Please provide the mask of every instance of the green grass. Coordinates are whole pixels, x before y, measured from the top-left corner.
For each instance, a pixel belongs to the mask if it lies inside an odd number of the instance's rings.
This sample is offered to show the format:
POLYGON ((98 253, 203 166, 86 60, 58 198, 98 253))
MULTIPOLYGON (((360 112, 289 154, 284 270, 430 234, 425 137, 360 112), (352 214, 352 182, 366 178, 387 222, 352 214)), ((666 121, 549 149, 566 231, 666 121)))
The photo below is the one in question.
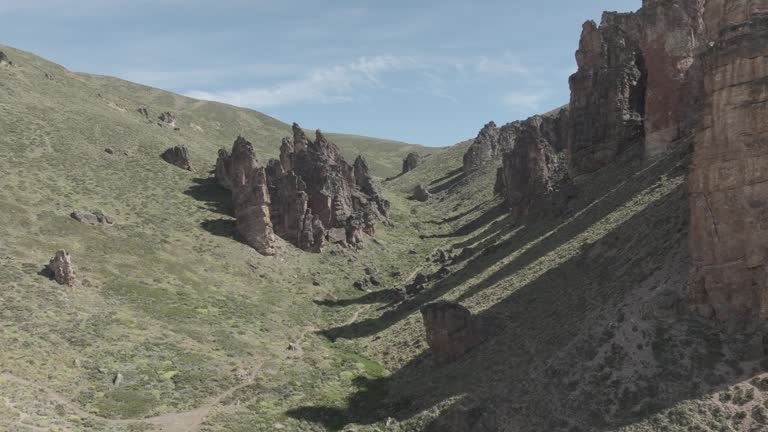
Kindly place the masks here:
POLYGON ((17 66, 0 69, 0 376, 0 430, 156 431, 154 416, 189 412, 219 397, 200 431, 339 430, 353 424, 360 430, 479 430, 554 431, 760 430, 767 418, 764 367, 744 354, 743 341, 726 339, 718 328, 685 313, 687 203, 680 169, 687 157, 684 148, 655 161, 641 161, 637 154, 576 182, 577 193, 564 213, 537 212, 515 221, 492 191, 498 161, 465 178, 460 170, 467 141, 445 149, 427 149, 379 139, 330 134, 350 159, 362 152, 378 177, 395 177, 406 152, 415 150, 427 155, 418 169, 383 183, 385 197, 391 201, 393 227, 381 226, 359 253, 333 246, 320 254, 307 254, 278 239, 276 257, 263 257, 233 239, 233 221, 221 204, 228 195, 205 181, 219 147, 228 147, 238 133, 250 138, 262 159, 276 156, 280 139, 290 127, 255 111, 195 100, 111 78, 74 74, 30 54, 0 46, 17 66), (419 311, 421 304, 440 298, 460 301, 476 314, 486 340, 455 364, 437 369, 430 367, 419 311), (432 282, 424 293, 397 304, 387 289, 403 286, 413 272, 435 273, 444 265, 428 259, 438 246, 463 259, 449 264, 446 278, 432 282), (67 290, 38 273, 60 247, 72 253, 80 284, 67 290), (162 162, 158 154, 179 142, 189 146, 194 171, 186 172, 162 162), (115 226, 85 226, 68 217, 71 210, 96 209, 116 218, 115 226), (135 110, 146 105, 153 117, 168 109, 178 115, 179 132, 147 122, 135 110), (380 292, 364 293, 352 288, 370 266, 384 282, 380 292), (408 199, 416 184, 425 184, 434 195, 426 204, 408 199), (117 372, 125 378, 118 388, 111 383, 117 372), (289 343, 299 343, 300 351, 287 350, 289 343))

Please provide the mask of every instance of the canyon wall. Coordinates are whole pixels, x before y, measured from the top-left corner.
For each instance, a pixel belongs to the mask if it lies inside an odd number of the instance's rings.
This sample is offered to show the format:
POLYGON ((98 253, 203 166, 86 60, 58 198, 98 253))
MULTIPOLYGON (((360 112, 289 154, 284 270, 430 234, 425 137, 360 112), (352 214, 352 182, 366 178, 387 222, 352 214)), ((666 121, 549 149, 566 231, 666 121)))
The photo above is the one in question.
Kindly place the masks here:
POLYGON ((704 15, 707 34, 715 37, 700 57, 703 74, 704 110, 695 138, 694 160, 689 182, 691 224, 689 248, 692 260, 689 287, 690 302, 693 309, 702 315, 750 330, 758 330, 768 319, 768 16, 768 1, 745 1, 709 1, 704 15))

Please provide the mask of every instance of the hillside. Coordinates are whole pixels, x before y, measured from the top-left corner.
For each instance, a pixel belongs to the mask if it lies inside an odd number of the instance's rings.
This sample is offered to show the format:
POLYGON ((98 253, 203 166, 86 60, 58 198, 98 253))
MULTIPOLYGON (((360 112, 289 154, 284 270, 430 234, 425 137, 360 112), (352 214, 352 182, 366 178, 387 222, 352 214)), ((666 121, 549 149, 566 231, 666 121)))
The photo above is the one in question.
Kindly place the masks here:
MULTIPOLYGON (((113 79, 71 73, 31 55, 1 46, 15 64, 0 71, 0 282, 0 429, 27 431, 324 431, 367 432, 624 431, 768 431, 767 225, 768 181, 765 155, 768 19, 766 2, 647 1, 637 13, 606 13, 601 23, 585 22, 568 104, 552 112, 502 125, 486 124, 474 139, 441 149, 426 149, 372 139, 328 134, 350 162, 358 151, 365 155, 390 206, 358 251, 347 240, 330 242, 317 253, 306 252, 277 236, 274 256, 262 256, 243 242, 238 193, 258 195, 251 207, 272 211, 274 182, 286 178, 300 185, 301 170, 320 159, 318 179, 342 191, 324 191, 316 208, 303 189, 289 189, 301 216, 343 207, 344 192, 367 204, 373 199, 331 143, 294 134, 292 151, 280 151, 281 178, 254 164, 245 144, 237 194, 218 186, 231 177, 208 177, 220 147, 230 147, 238 133, 247 136, 260 160, 277 156, 279 140, 290 127, 255 112, 186 98, 113 79), (61 248, 70 252, 80 281, 70 288, 51 280, 42 267, 61 248), (167 147, 182 142, 190 148, 192 171, 180 170, 157 157, 167 147), (75 210, 101 211, 115 218, 115 225, 84 225, 68 216, 75 210), (414 149, 425 156, 414 170, 399 175, 401 158, 414 149), (154 124, 161 111, 177 113, 179 130, 154 124), (138 105, 150 108, 152 123, 135 112, 138 105), (430 194, 420 202, 414 195, 420 185, 430 194)), ((263 232, 272 232, 272 221, 256 211, 263 232)), ((348 239, 355 218, 341 211, 348 239)))

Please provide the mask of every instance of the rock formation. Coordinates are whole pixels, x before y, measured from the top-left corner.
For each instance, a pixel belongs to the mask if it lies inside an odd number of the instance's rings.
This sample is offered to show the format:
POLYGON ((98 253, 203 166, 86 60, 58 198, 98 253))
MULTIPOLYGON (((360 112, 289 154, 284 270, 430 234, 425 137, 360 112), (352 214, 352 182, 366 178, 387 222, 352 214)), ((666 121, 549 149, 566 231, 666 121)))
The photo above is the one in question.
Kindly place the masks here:
POLYGON ((170 127, 175 127, 177 118, 175 114, 171 112, 162 112, 158 117, 162 125, 166 125, 170 127))
POLYGON ((687 113, 692 105, 688 93, 688 72, 694 60, 698 44, 703 43, 702 0, 643 0, 643 6, 637 14, 641 22, 640 44, 647 73, 647 89, 645 97, 645 154, 649 157, 662 153, 669 148, 673 140, 685 134, 693 126, 687 123, 687 113))
POLYGON ((384 218, 388 217, 390 203, 382 197, 380 192, 369 171, 367 163, 362 156, 358 156, 354 163, 354 174, 357 186, 364 196, 358 198, 363 202, 369 200, 368 206, 371 210, 365 214, 376 212, 384 218))
POLYGON ((704 316, 727 322, 740 329, 765 331, 765 323, 768 318, 768 167, 768 26, 768 1, 748 1, 708 1, 705 13, 707 34, 717 36, 701 56, 704 101, 702 121, 695 135, 693 166, 688 183, 691 221, 689 248, 692 263, 689 286, 691 308, 704 316))
POLYGON ((629 146, 642 144, 644 129, 645 96, 647 76, 644 56, 640 47, 640 21, 635 14, 604 13, 600 28, 592 21, 585 22, 576 56, 578 70, 569 80, 571 90, 569 140, 572 170, 574 175, 593 172, 611 162, 629 146))
POLYGON ((497 184, 514 215, 521 215, 527 213, 533 203, 544 198, 568 180, 568 174, 565 144, 567 139, 568 109, 565 108, 554 114, 532 117, 521 124, 516 144, 513 150, 504 154, 503 165, 497 174, 497 184))
POLYGON ((480 168, 485 163, 493 159, 497 154, 497 147, 499 135, 499 130, 495 122, 491 121, 484 126, 479 132, 477 136, 466 152, 463 157, 463 170, 465 175, 468 175, 480 168))
POLYGON ((0 66, 10 66, 13 64, 8 57, 4 52, 0 51, 0 66))
MULTIPOLYGON (((258 202, 267 202, 269 206, 270 230, 304 250, 318 252, 328 242, 339 243, 356 248, 361 247, 363 234, 374 235, 376 221, 387 218, 390 205, 380 194, 363 158, 357 158, 354 167, 347 163, 336 145, 330 141, 318 130, 314 141, 309 139, 299 125, 293 124, 293 136, 283 139, 280 150, 280 158, 269 161, 264 172, 265 197, 258 202)), ((234 197, 236 174, 231 163, 238 158, 234 149, 232 155, 225 150, 221 150, 213 172, 222 186, 233 191, 234 197)), ((253 159, 252 146, 249 153, 240 153, 248 160, 253 159)))
POLYGON ((238 137, 233 146, 231 155, 225 150, 220 150, 215 170, 216 177, 222 186, 231 190, 233 201, 237 228, 246 243, 263 255, 275 255, 274 245, 275 241, 270 213, 270 200, 265 169, 258 161, 252 144, 242 137, 238 137))
POLYGON ((167 149, 161 154, 161 158, 168 163, 183 169, 190 171, 192 170, 191 168, 188 150, 185 145, 178 145, 167 149))
POLYGON ((426 186, 422 184, 418 184, 414 189, 413 196, 417 201, 424 202, 428 201, 431 197, 430 193, 426 186))
POLYGON ((477 343, 478 337, 471 313, 468 309, 457 303, 445 301, 440 301, 425 305, 420 309, 425 328, 427 341, 433 357, 433 365, 438 366, 450 363, 458 359, 477 343))
POLYGON ((75 269, 72 263, 71 256, 64 250, 59 250, 50 261, 47 268, 51 273, 56 282, 63 285, 74 286, 76 282, 76 276, 75 269))
POLYGON ((416 168, 421 162, 421 157, 418 153, 410 152, 404 159, 403 161, 401 174, 404 174, 416 168))
POLYGON ((74 211, 69 215, 74 219, 82 223, 93 225, 113 225, 115 221, 111 217, 100 212, 96 212, 74 211))
POLYGON ((138 112, 147 120, 149 120, 149 113, 147 108, 145 107, 141 107, 137 109, 137 113, 138 112))

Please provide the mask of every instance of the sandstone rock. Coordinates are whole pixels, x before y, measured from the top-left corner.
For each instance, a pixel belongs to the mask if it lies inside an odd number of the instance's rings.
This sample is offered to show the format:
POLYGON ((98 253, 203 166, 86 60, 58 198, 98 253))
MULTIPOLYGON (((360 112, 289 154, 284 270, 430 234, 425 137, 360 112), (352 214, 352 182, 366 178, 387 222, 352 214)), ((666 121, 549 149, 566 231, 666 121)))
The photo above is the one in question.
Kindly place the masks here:
POLYGON ((433 365, 440 366, 453 362, 462 356, 477 343, 478 337, 471 313, 467 308, 457 303, 445 301, 440 301, 425 305, 420 309, 425 328, 427 341, 433 357, 433 365))
POLYGON ((719 38, 701 55, 705 100, 702 121, 695 135, 693 166, 688 185, 691 221, 689 248, 692 262, 689 285, 689 301, 693 310, 704 316, 730 323, 734 328, 765 331, 765 323, 768 318, 768 165, 768 122, 765 108, 768 104, 768 28, 768 1, 748 2, 744 1, 724 2, 713 1, 706 5, 707 30, 719 38))
POLYGON ((113 225, 115 221, 111 217, 100 212, 96 212, 74 211, 69 215, 74 219, 82 223, 93 225, 113 225))
POLYGON ((576 55, 578 70, 569 80, 571 92, 570 109, 569 143, 571 158, 571 168, 575 176, 596 171, 614 160, 616 156, 632 145, 641 145, 644 132, 643 116, 645 111, 645 98, 647 77, 644 57, 640 47, 640 19, 634 14, 605 13, 600 28, 591 20, 584 24, 578 51, 576 55))
POLYGON ((404 174, 416 168, 421 162, 421 157, 418 153, 410 152, 404 159, 403 161, 401 174, 404 174))
POLYGON ((161 154, 161 158, 165 161, 173 165, 186 170, 191 171, 191 167, 189 157, 188 149, 183 145, 177 145, 166 150, 161 154))
POLYGON ((176 125, 177 118, 174 113, 165 111, 158 116, 159 124, 162 126, 167 126, 175 129, 176 125))
POLYGON ((428 201, 432 197, 425 185, 419 183, 414 189, 413 196, 417 201, 424 202, 428 201))
POLYGON ((263 255, 275 255, 274 245, 275 241, 272 223, 270 216, 270 199, 265 171, 256 158, 252 144, 242 137, 238 137, 233 146, 231 155, 225 150, 220 150, 216 167, 214 171, 217 179, 221 185, 231 190, 234 206, 237 229, 246 243, 263 255))
POLYGON ((534 203, 546 197, 569 180, 565 145, 568 122, 568 110, 563 108, 559 112, 545 116, 533 116, 521 124, 517 142, 513 150, 504 154, 501 179, 503 194, 513 214, 518 216, 526 214, 534 203))
POLYGON ((76 282, 76 276, 75 269, 72 263, 71 256, 64 250, 58 250, 47 266, 57 283, 69 286, 74 286, 76 282))

